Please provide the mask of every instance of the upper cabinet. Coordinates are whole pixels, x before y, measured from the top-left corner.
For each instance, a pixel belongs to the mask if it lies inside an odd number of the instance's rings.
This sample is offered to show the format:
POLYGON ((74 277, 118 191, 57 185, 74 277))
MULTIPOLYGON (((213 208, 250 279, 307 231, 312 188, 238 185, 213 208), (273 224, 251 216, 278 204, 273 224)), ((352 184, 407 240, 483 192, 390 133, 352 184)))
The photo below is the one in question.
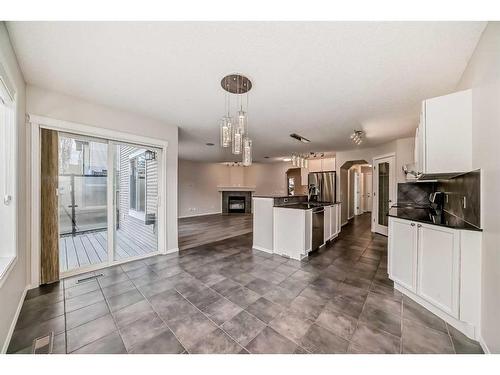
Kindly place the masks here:
POLYGON ((335 170, 335 158, 325 158, 323 159, 309 159, 308 162, 309 166, 308 171, 311 172, 333 171, 335 170))
POLYGON ((422 104, 420 123, 416 132, 415 147, 415 161, 417 172, 421 174, 449 174, 468 171, 472 170, 472 93, 470 89, 451 94, 426 100, 422 104))

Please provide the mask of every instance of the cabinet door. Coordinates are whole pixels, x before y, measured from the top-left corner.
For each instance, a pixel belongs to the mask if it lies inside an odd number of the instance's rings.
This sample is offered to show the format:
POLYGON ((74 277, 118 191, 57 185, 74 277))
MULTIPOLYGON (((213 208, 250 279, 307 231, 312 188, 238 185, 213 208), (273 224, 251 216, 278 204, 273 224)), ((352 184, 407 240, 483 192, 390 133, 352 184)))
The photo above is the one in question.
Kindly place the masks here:
POLYGON ((395 282, 401 285, 411 291, 416 292, 417 274, 417 232, 415 223, 407 220, 394 219, 389 217, 388 266, 389 277, 395 282))
POLYGON ((459 257, 460 253, 459 234, 457 230, 437 226, 422 224, 418 224, 418 288, 417 293, 423 298, 437 307, 451 315, 458 318, 459 302, 459 257))
POLYGON ((309 159, 308 164, 309 173, 310 172, 321 172, 322 170, 322 160, 320 159, 309 159))
POLYGON ((324 208, 324 242, 325 242, 330 239, 331 235, 331 216, 332 206, 328 206, 324 208))
POLYGON ((331 219, 330 226, 331 236, 337 235, 338 234, 337 229, 337 213, 338 205, 335 205, 331 206, 331 219))
POLYGON ((326 159, 322 159, 322 170, 325 171, 334 171, 335 169, 335 158, 324 158, 326 159))

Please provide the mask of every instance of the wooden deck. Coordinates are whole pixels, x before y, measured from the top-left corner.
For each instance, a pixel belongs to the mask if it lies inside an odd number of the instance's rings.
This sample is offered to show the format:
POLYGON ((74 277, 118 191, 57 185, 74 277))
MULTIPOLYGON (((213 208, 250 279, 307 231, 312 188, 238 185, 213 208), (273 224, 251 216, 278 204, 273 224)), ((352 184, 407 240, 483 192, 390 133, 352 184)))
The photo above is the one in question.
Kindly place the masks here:
MULTIPOLYGON (((107 230, 76 234, 76 236, 68 235, 60 236, 59 243, 59 254, 60 272, 67 272, 81 267, 103 263, 108 261, 107 244, 107 230)), ((116 253, 115 260, 122 260, 130 257, 134 257, 148 254, 157 251, 157 245, 155 239, 143 239, 139 240, 121 229, 116 232, 115 243, 116 253)))
POLYGON ((178 219, 178 245, 180 250, 183 250, 198 246, 249 233, 253 231, 253 216, 250 214, 235 214, 231 215, 213 214, 200 216, 183 218, 178 219))

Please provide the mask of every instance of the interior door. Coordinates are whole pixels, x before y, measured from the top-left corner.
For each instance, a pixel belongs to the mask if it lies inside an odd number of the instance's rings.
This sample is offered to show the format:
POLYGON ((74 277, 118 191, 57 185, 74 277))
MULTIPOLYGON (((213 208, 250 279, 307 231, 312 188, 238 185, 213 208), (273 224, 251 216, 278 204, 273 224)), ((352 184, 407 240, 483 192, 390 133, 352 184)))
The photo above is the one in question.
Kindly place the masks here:
POLYGON ((363 173, 363 203, 362 207, 364 212, 371 212, 372 210, 372 173, 363 173))
POLYGON ((389 208, 396 202, 395 193, 395 172, 394 168, 395 164, 395 155, 385 157, 375 158, 373 162, 374 184, 373 198, 372 231, 387 236, 388 232, 388 216, 389 208))

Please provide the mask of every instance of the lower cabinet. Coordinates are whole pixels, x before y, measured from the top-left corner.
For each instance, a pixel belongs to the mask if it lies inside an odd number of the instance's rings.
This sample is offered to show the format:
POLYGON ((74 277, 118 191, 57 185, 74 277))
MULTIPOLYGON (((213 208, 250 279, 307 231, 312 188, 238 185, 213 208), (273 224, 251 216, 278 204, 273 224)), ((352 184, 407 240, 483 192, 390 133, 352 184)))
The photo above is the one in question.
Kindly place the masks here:
POLYGON ((434 225, 425 224, 389 217, 388 268, 389 276, 393 281, 452 317, 459 319, 460 294, 460 230, 434 225))
POLYGON ((324 240, 325 242, 338 235, 340 231, 339 218, 340 208, 340 204, 336 204, 325 207, 324 216, 324 240))
POLYGON ((418 232, 418 241, 417 294, 440 309, 458 319, 459 314, 460 258, 459 231, 442 227, 423 224, 417 224, 418 232))
POLYGON ((389 221, 388 249, 389 247, 388 266, 389 277, 395 282, 413 292, 417 292, 417 228, 415 223, 405 220, 391 219, 389 221))
POLYGON ((327 206, 325 207, 324 208, 324 242, 328 241, 331 237, 333 233, 331 230, 331 223, 332 211, 334 211, 334 206, 327 206))

